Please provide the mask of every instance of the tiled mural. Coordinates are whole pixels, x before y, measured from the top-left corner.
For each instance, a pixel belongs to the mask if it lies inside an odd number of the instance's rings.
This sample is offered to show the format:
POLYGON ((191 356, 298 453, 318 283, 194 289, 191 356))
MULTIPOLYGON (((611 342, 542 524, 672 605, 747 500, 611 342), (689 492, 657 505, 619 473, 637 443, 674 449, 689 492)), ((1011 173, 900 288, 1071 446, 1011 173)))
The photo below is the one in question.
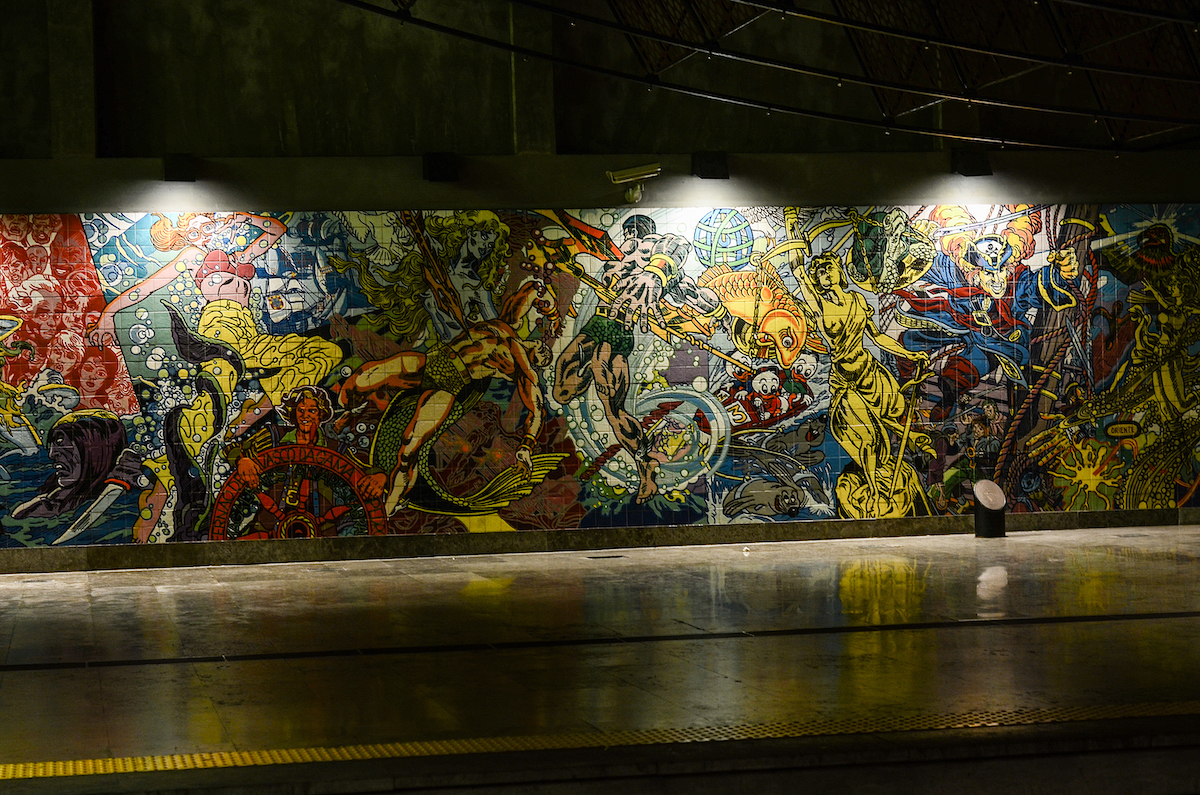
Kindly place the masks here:
POLYGON ((534 530, 952 514, 969 510, 975 480, 996 479, 1014 511, 1124 510, 1195 505, 1200 476, 1200 420, 1195 409, 1200 349, 1200 206, 933 205, 905 207, 776 207, 514 211, 0 215, 0 546, 534 530))

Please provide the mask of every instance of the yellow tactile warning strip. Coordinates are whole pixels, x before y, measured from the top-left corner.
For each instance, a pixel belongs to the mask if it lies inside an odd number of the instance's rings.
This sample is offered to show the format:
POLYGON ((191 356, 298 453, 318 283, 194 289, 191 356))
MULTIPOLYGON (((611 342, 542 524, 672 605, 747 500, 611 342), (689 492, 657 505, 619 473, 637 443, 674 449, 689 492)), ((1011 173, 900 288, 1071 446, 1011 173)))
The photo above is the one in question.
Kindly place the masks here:
POLYGON ((1129 718, 1200 715, 1200 701, 1130 704, 886 717, 875 716, 827 721, 804 721, 712 727, 539 735, 436 741, 420 741, 329 747, 202 753, 43 762, 0 764, 0 780, 244 767, 329 762, 341 762, 486 753, 614 747, 857 734, 1015 726, 1129 718))

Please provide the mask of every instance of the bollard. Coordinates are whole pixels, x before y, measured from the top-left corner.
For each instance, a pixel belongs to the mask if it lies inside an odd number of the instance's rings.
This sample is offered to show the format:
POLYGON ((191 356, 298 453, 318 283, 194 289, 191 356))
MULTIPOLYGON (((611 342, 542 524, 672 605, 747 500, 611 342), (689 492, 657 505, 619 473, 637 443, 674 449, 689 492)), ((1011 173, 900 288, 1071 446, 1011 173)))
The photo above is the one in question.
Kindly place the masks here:
POLYGON ((975 534, 977 538, 1005 538, 1005 515, 1006 499, 1002 488, 993 481, 984 479, 976 482, 973 489, 975 501, 975 534))

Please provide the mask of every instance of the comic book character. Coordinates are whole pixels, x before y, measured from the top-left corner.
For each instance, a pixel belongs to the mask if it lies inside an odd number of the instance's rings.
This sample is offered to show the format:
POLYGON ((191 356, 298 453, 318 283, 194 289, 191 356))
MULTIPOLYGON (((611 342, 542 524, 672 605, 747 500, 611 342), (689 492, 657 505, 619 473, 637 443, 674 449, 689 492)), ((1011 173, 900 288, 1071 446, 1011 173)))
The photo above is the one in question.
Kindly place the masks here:
POLYGON ((66 415, 55 423, 48 436, 47 451, 55 470, 40 488, 37 496, 13 508, 11 516, 18 520, 30 517, 54 517, 73 512, 88 502, 90 507, 53 544, 59 544, 77 537, 102 519, 106 510, 122 495, 139 486, 142 479, 142 459, 128 447, 125 427, 116 415, 104 410, 82 410, 66 415))
MULTIPOLYGON (((978 225, 963 207, 937 207, 930 217, 938 222, 941 249, 922 278, 912 285, 895 291, 908 304, 897 312, 897 321, 907 327, 900 340, 907 350, 931 355, 951 346, 939 375, 941 397, 930 413, 931 422, 941 423, 953 416, 959 396, 974 389, 983 377, 999 367, 1008 379, 1026 386, 1030 351, 1031 312, 1045 306, 1060 311, 1076 304, 1071 288, 1078 275, 1078 264, 1073 247, 1049 253, 1047 266, 1033 271, 1026 262, 1034 250, 1033 238, 1042 225, 1038 212, 1022 205, 1011 208, 1016 214, 1001 233, 976 235, 978 225)), ((912 374, 902 364, 901 376, 912 374)))
POLYGON ((850 278, 859 285, 882 296, 911 283, 927 271, 935 256, 935 250, 924 223, 919 228, 911 223, 902 208, 893 209, 860 213, 852 209, 847 214, 855 229, 853 244, 847 264, 847 271, 850 278))
POLYGON ((775 267, 767 258, 756 254, 751 257, 751 267, 734 269, 720 263, 706 270, 697 280, 698 287, 716 294, 720 306, 708 312, 715 319, 721 321, 738 352, 751 358, 775 360, 783 368, 791 368, 807 350, 824 351, 818 340, 808 334, 808 322, 805 317, 805 309, 794 298, 775 267))
POLYGON ((419 213, 409 211, 381 213, 344 213, 343 219, 363 250, 352 251, 347 260, 331 256, 330 263, 340 271, 356 270, 361 289, 391 333, 402 340, 414 340, 431 324, 438 339, 445 344, 461 334, 472 322, 494 320, 497 316, 495 301, 504 289, 510 229, 495 212, 486 211, 456 211, 450 214, 419 213))
POLYGON ((1176 478, 1191 467, 1196 446, 1200 441, 1200 423, 1194 411, 1200 386, 1196 356, 1189 352, 1200 337, 1200 244, 1179 242, 1167 224, 1153 224, 1138 233, 1132 244, 1122 243, 1099 247, 1103 267, 1129 285, 1141 281, 1142 289, 1128 293, 1133 330, 1132 341, 1112 374, 1099 384, 1097 393, 1079 397, 1064 413, 1046 416, 1055 423, 1028 440, 1029 453, 1036 463, 1050 466, 1072 450, 1082 429, 1112 415, 1145 412, 1141 419, 1143 425, 1159 424, 1157 435, 1120 474, 1117 502, 1122 509, 1177 508, 1176 478))
POLYGON ((779 366, 772 364, 759 367, 753 372, 747 372, 744 377, 736 378, 730 399, 738 404, 752 424, 768 424, 803 410, 807 403, 808 393, 794 393, 785 388, 785 374, 779 366))
POLYGON ((828 504, 828 497, 819 477, 800 460, 783 452, 766 448, 762 449, 747 445, 738 445, 733 448, 739 458, 752 462, 751 474, 747 476, 733 489, 726 494, 722 504, 723 511, 730 519, 742 514, 764 517, 783 515, 795 517, 803 510, 809 510, 821 515, 832 515, 832 509, 828 504))
POLYGON ((930 453, 934 452, 927 435, 912 430, 907 404, 897 381, 864 346, 865 336, 882 350, 926 366, 929 354, 907 350, 876 327, 872 319, 873 310, 861 293, 849 289, 840 256, 829 251, 813 258, 807 267, 796 268, 802 293, 816 312, 817 330, 823 335, 831 356, 829 429, 853 462, 839 477, 837 488, 840 513, 849 518, 900 516, 930 512, 915 469, 903 458, 908 442, 930 453), (891 439, 893 432, 906 441, 895 451, 891 439))
POLYGON ((645 503, 659 490, 653 475, 660 462, 650 452, 651 441, 638 418, 626 406, 630 386, 629 357, 635 348, 634 327, 647 332, 652 321, 661 327, 667 325, 662 313, 664 300, 678 308, 687 306, 689 314, 713 319, 722 309, 716 293, 699 286, 681 270, 691 245, 679 235, 658 232, 652 218, 635 214, 623 221, 622 259, 605 263, 602 281, 617 296, 608 306, 602 305, 556 359, 553 398, 563 405, 594 388, 608 422, 620 443, 636 463, 639 481, 636 502, 645 503))
MULTIPOLYGON (((333 417, 333 408, 326 390, 312 385, 303 385, 288 391, 278 412, 284 425, 270 425, 255 432, 250 437, 227 444, 226 455, 234 465, 236 477, 245 488, 257 491, 262 485, 264 468, 260 457, 265 450, 286 445, 329 448, 348 458, 366 472, 359 485, 359 491, 365 499, 379 500, 387 487, 387 474, 379 470, 373 470, 355 459, 342 441, 325 433, 324 424, 333 417)), ((266 514, 258 519, 261 527, 270 527, 262 533, 272 537, 313 536, 335 535, 340 531, 340 523, 347 520, 352 507, 339 499, 331 483, 302 465, 289 467, 285 477, 256 497, 266 514)))
POLYGON ((346 408, 382 396, 391 396, 373 451, 373 463, 388 469, 390 484, 385 504, 389 516, 407 506, 409 493, 415 482, 422 453, 427 454, 429 444, 465 411, 464 400, 478 398, 478 388, 494 376, 514 383, 517 397, 526 409, 521 446, 516 451, 516 471, 526 482, 532 479, 534 468, 534 452, 544 421, 544 400, 539 384, 538 371, 551 363, 551 351, 543 340, 523 340, 514 329, 533 308, 546 314, 552 301, 537 299, 541 283, 529 280, 506 301, 498 319, 476 322, 452 341, 424 353, 407 349, 381 361, 367 362, 351 374, 341 386, 339 400, 346 408))

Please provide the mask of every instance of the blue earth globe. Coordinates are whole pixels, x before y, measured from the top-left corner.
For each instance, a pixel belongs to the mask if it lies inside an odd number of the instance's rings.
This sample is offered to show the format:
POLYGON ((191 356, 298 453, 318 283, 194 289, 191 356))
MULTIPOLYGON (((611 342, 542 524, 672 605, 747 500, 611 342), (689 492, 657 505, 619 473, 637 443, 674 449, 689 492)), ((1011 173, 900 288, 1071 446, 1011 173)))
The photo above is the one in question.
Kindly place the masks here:
POLYGON ((746 218, 736 210, 728 208, 710 210, 697 224, 694 231, 693 241, 697 257, 706 268, 719 264, 725 264, 734 270, 749 263, 753 244, 753 233, 746 218))

